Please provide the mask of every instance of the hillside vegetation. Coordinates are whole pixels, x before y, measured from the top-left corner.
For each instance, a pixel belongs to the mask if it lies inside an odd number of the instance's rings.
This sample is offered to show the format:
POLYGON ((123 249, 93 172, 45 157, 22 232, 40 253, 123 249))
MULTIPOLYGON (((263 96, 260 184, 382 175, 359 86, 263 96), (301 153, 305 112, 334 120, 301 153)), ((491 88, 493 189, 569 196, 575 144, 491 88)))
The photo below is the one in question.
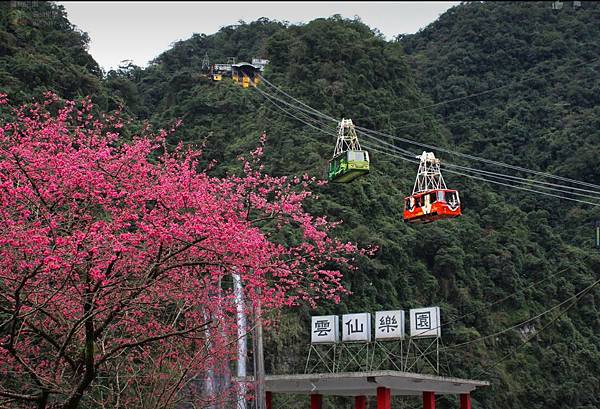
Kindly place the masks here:
POLYGON ((55 92, 65 98, 87 95, 106 98, 103 94, 102 74, 99 66, 87 52, 87 45, 89 41, 87 34, 75 29, 68 20, 63 8, 46 2, 6 2, 0 3, 0 82, 3 92, 8 93, 14 102, 28 101, 33 97, 39 97, 41 93, 49 90, 55 92))
MULTIPOLYGON (((225 28, 212 36, 198 35, 177 43, 144 69, 132 66, 107 73, 103 80, 93 59, 85 52, 85 38, 70 26, 23 28, 10 22, 15 10, 2 6, 1 28, 10 42, 2 40, 0 63, 2 91, 20 99, 51 88, 66 97, 91 94, 108 107, 120 102, 135 120, 166 128, 181 117, 183 125, 169 140, 202 146, 205 161, 216 160, 215 175, 234 171, 240 166, 236 158, 254 148, 263 129, 268 134, 264 166, 275 175, 322 174, 336 139, 286 116, 253 89, 242 89, 227 81, 213 83, 201 75, 201 60, 206 52, 215 63, 236 55, 240 61, 262 56, 271 60, 264 77, 301 101, 336 118, 352 118, 358 125, 483 157, 600 184, 600 61, 600 5, 585 1, 582 8, 552 11, 548 2, 473 2, 454 7, 421 32, 389 41, 358 20, 330 17, 297 26, 263 19, 225 28), (30 81, 23 72, 34 68, 26 59, 60 58, 54 67, 68 66, 30 81), (498 90, 425 109, 419 108, 509 85, 498 90), (78 81, 62 76, 69 66, 78 81), (26 42, 26 35, 33 35, 39 40, 26 42)), ((380 247, 375 257, 360 259, 358 270, 347 274, 345 281, 352 294, 337 305, 323 305, 315 312, 302 307, 283 315, 267 336, 267 371, 273 374, 304 370, 309 316, 319 313, 341 313, 440 305, 444 322, 454 321, 443 329, 443 344, 450 346, 495 333, 542 312, 573 296, 599 278, 600 258, 593 248, 592 221, 600 218, 598 209, 446 174, 447 185, 460 190, 464 206, 462 218, 420 226, 406 225, 402 220, 402 199, 411 192, 417 166, 372 152, 372 174, 347 185, 325 185, 310 210, 344 222, 337 231, 340 238, 380 247)), ((444 374, 489 380, 493 385, 474 394, 475 408, 600 408, 600 290, 597 286, 564 314, 559 314, 567 304, 529 325, 443 353, 444 374), (530 343, 522 341, 544 328, 530 343)), ((440 408, 457 407, 457 401, 452 397, 438 399, 440 408)), ((302 407, 307 402, 278 400, 288 408, 302 407)), ((462 161, 440 153, 441 160, 462 161)), ((331 408, 341 404, 328 399, 331 408)))

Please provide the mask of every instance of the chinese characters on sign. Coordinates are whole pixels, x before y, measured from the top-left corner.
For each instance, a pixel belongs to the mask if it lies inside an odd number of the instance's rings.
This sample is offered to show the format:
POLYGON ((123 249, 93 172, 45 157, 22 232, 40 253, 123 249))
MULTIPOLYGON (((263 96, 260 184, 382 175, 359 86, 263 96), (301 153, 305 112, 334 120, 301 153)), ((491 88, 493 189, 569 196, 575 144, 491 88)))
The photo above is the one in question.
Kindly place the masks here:
POLYGON ((342 341, 363 342, 371 342, 371 315, 368 313, 360 313, 358 314, 346 314, 342 316, 342 341))
MULTIPOLYGON (((423 308, 411 309, 409 313, 410 319, 410 337, 441 337, 440 307, 423 308)), ((403 310, 393 310, 391 311, 376 311, 375 316, 375 340, 392 340, 405 339, 405 314, 403 310)), ((342 342, 371 342, 371 314, 367 313, 344 314, 341 320, 342 342)), ((339 332, 340 328, 339 316, 335 315, 311 317, 311 344, 334 344, 340 342, 339 332)))
POLYGON ((331 315, 329 316, 321 316, 311 317, 311 343, 315 344, 322 343, 335 343, 339 342, 339 334, 338 330, 339 326, 339 317, 335 315, 331 315))
POLYGON ((400 339, 404 338, 405 329, 404 312, 403 310, 397 310, 393 311, 380 311, 376 312, 375 323, 375 338, 378 340, 383 340, 400 339))
POLYGON ((410 309, 410 333, 411 337, 441 337, 440 316, 440 311, 439 307, 431 307, 427 308, 410 309))

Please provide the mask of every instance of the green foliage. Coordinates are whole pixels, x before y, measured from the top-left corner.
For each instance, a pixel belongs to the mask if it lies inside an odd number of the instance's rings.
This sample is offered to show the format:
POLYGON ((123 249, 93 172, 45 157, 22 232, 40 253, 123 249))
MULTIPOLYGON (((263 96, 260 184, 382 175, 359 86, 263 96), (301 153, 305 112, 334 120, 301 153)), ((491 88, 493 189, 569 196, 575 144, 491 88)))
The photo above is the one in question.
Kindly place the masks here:
MULTIPOLYGON (((268 135, 265 157, 266 170, 278 175, 310 174, 322 177, 335 140, 284 115, 253 89, 243 89, 226 80, 213 83, 201 75, 201 60, 207 52, 212 62, 225 62, 230 55, 245 61, 257 56, 271 59, 265 77, 302 101, 334 117, 352 118, 358 125, 500 161, 600 184, 600 84, 598 78, 600 32, 598 3, 585 2, 579 11, 566 4, 561 11, 552 11, 548 2, 469 2, 453 8, 421 32, 389 42, 361 22, 336 16, 297 26, 263 19, 224 28, 212 36, 200 35, 178 42, 145 69, 130 65, 109 73, 100 81, 98 68, 85 51, 86 36, 73 31, 61 14, 62 26, 40 27, 16 23, 28 10, 10 10, 4 4, 0 29, 0 81, 8 92, 27 98, 42 89, 53 89, 68 96, 91 92, 108 106, 123 103, 130 114, 164 128, 181 118, 184 125, 170 137, 170 143, 195 144, 203 148, 205 161, 216 160, 215 175, 236 171, 240 163, 235 159, 255 146, 263 129, 268 135), (427 109, 413 109, 498 88, 494 91, 427 109)), ((358 270, 347 273, 346 286, 353 292, 338 305, 322 305, 314 312, 303 306, 279 318, 268 335, 268 372, 276 373, 303 371, 307 342, 306 331, 310 314, 352 312, 433 304, 442 306, 445 345, 458 344, 502 330, 564 301, 598 278, 600 257, 593 253, 591 221, 600 218, 600 212, 588 207, 446 175, 448 186, 459 189, 464 206, 462 218, 416 227, 402 223, 402 199, 411 192, 416 167, 372 152, 371 174, 346 185, 322 186, 310 210, 344 222, 337 232, 342 238, 380 247, 375 257, 358 260, 358 270)), ((489 379, 493 386, 476 393, 474 405, 487 408, 600 408, 600 335, 598 287, 524 347, 524 332, 516 330, 445 353, 453 376, 489 379)), ((556 316, 557 311, 532 323, 529 330, 538 331, 556 316)), ((439 399, 439 407, 456 407, 455 400, 439 399)), ((306 402, 291 400, 284 407, 303 407, 306 402)), ((441 159, 461 162, 444 154, 441 159)))
MULTIPOLYGON (((436 102, 472 95, 499 87, 497 91, 443 105, 435 109, 451 132, 453 143, 472 153, 502 161, 521 164, 529 168, 548 171, 568 177, 600 183, 598 147, 598 110, 600 102, 600 84, 598 80, 600 27, 598 20, 599 7, 597 2, 585 2, 581 9, 573 9, 569 4, 559 11, 552 10, 547 2, 486 2, 466 4, 453 8, 421 32, 400 39, 409 55, 420 85, 436 102)), ((558 204, 552 200, 552 207, 558 204)))
MULTIPOLYGON (((490 158, 597 182, 597 167, 587 166, 598 147, 595 95, 580 94, 571 87, 574 79, 580 90, 586 75, 568 76, 569 70, 553 70, 554 82, 530 81, 481 100, 467 99, 430 111, 409 109, 498 87, 550 67, 579 63, 585 56, 563 55, 564 47, 538 40, 540 50, 519 35, 528 31, 514 21, 536 19, 540 39, 557 34, 568 45, 568 35, 552 27, 557 18, 545 20, 547 4, 465 4, 451 10, 430 28, 397 42, 387 42, 358 20, 346 20, 336 16, 293 27, 262 21, 223 30, 214 36, 195 36, 162 55, 135 80, 143 109, 158 126, 182 117, 186 125, 174 135, 173 142, 203 143, 206 160, 219 160, 216 172, 234 171, 237 157, 254 146, 261 131, 267 130, 266 168, 273 173, 291 175, 306 172, 322 177, 335 140, 287 117, 252 90, 244 90, 228 82, 212 83, 199 77, 199 60, 207 51, 214 61, 225 61, 229 55, 270 58, 267 79, 308 104, 335 117, 351 117, 357 124, 433 144, 456 148, 490 158), (583 98, 585 102, 561 123, 562 102, 566 98, 583 98), (576 130, 586 145, 586 154, 560 136, 576 130), (516 64, 507 64, 497 44, 506 40, 516 64), (479 26, 485 33, 473 37, 479 26)), ((268 336, 269 372, 279 373, 303 370, 306 347, 305 335, 309 315, 437 304, 443 307, 444 321, 454 320, 445 330, 445 345, 463 342, 498 331, 555 305, 590 283, 599 259, 591 255, 588 222, 597 214, 587 208, 501 189, 447 176, 448 184, 461 190, 466 209, 461 219, 414 227, 402 223, 402 198, 409 193, 416 169, 372 153, 372 174, 347 185, 326 185, 311 210, 344 221, 338 233, 344 238, 380 248, 376 258, 359 260, 359 270, 348 273, 346 283, 352 293, 338 305, 323 305, 315 312, 301 308, 281 318, 268 336), (551 274, 556 274, 539 286, 523 291, 490 309, 485 306, 523 289, 551 274)), ((584 350, 598 360, 599 338, 593 335, 599 324, 592 294, 524 348, 484 373, 480 372, 523 343, 518 331, 447 353, 453 375, 489 378, 494 386, 477 394, 476 399, 484 408, 561 406, 567 396, 583 407, 597 405, 598 386, 585 380, 594 371, 592 360, 576 352, 584 350), (559 348, 571 354, 560 355, 570 366, 547 372, 559 348), (567 380, 591 385, 586 392, 564 386, 567 380)), ((581 32, 592 22, 568 15, 581 32)), ((535 330, 544 326, 552 317, 544 317, 532 325, 535 330)), ((442 399, 441 408, 452 404, 442 399)))
POLYGON ((87 52, 88 35, 78 31, 68 22, 63 7, 44 2, 1 2, 0 8, 0 82, 3 92, 10 94, 12 100, 18 102, 29 100, 45 91, 50 90, 66 98, 71 98, 91 94, 98 95, 102 87, 101 80, 101 72, 99 66, 87 52))
MULTIPOLYGON (((600 29, 597 2, 584 2, 582 8, 574 10, 568 2, 561 11, 552 10, 547 2, 487 2, 463 4, 450 10, 425 29, 414 35, 400 38, 422 89, 436 103, 485 92, 478 96, 435 107, 438 119, 449 129, 453 145, 464 152, 597 184, 600 180, 598 145, 600 130, 597 117, 599 105, 598 60, 600 29), (500 88, 490 94, 483 91, 500 88)), ((463 247, 466 257, 476 255, 480 264, 477 269, 493 281, 485 286, 486 298, 496 299, 520 288, 530 279, 565 270, 531 292, 520 295, 501 305, 503 316, 490 330, 501 328, 566 298, 597 277, 597 256, 591 254, 592 220, 599 218, 596 210, 529 194, 495 188, 518 209, 499 200, 495 203, 474 203, 483 239, 463 247)), ((482 392, 481 402, 486 407, 566 407, 566 402, 575 407, 598 407, 600 392, 597 385, 585 390, 574 387, 596 369, 576 351, 586 350, 598 360, 598 338, 590 334, 599 322, 583 312, 594 307, 594 296, 588 295, 564 318, 541 334, 529 345, 490 371, 495 387, 482 392)), ((484 356, 490 362, 511 351, 520 341, 505 337, 501 344, 490 345, 484 356)), ((547 317, 534 325, 537 329, 551 318, 547 317)), ((456 268, 451 265, 442 267, 446 273, 456 268)), ((468 271, 469 263, 465 261, 464 268, 468 271)))
MULTIPOLYGON (((570 177, 598 182, 597 159, 597 94, 579 93, 593 73, 587 68, 573 76, 565 67, 583 62, 590 51, 564 54, 573 41, 569 35, 585 37, 590 44, 599 37, 587 17, 565 13, 573 28, 549 10, 547 4, 469 3, 453 9, 424 31, 389 43, 357 20, 346 20, 336 16, 299 26, 278 26, 260 47, 248 43, 248 37, 262 40, 266 21, 254 26, 242 24, 236 37, 229 28, 213 36, 189 39, 156 59, 136 83, 145 99, 158 107, 151 116, 158 125, 182 116, 186 125, 176 140, 205 143, 206 159, 218 159, 220 172, 233 170, 234 158, 252 147, 262 129, 267 131, 266 169, 276 174, 308 173, 321 176, 333 149, 334 138, 317 132, 285 116, 252 90, 245 90, 227 83, 189 82, 205 50, 224 59, 235 50, 241 53, 263 49, 271 61, 266 74, 269 80, 310 105, 335 117, 351 117, 357 124, 414 139, 570 177), (550 71, 551 81, 539 78, 479 99, 466 99, 431 110, 410 109, 475 93, 550 71), (563 100, 573 104, 578 97, 583 101, 565 118, 563 100), (583 142, 585 153, 565 135, 570 135, 583 142), (533 21, 540 33, 529 31, 523 21, 533 21), (216 51, 205 44, 219 44, 216 51)), ((325 185, 313 210, 344 222, 338 233, 346 239, 380 246, 376 258, 359 260, 359 270, 348 273, 346 283, 352 293, 338 305, 322 305, 317 311, 295 310, 279 322, 269 337, 269 372, 279 373, 303 370, 307 342, 304 336, 309 315, 437 304, 443 307, 444 320, 454 322, 445 329, 445 345, 468 341, 506 328, 562 301, 590 283, 599 259, 591 254, 589 221, 598 214, 587 208, 504 189, 478 184, 446 175, 449 185, 461 189, 465 210, 461 219, 414 227, 402 223, 402 198, 409 193, 416 169, 372 153, 372 174, 347 185, 325 185), (539 286, 521 290, 553 274, 539 286), (507 300, 487 309, 490 301, 507 300)), ((493 386, 475 396, 482 407, 559 407, 575 400, 582 407, 597 405, 598 386, 585 380, 596 368, 576 351, 586 351, 598 360, 600 343, 594 331, 600 325, 594 300, 599 294, 597 290, 525 347, 519 347, 525 338, 517 331, 446 353, 454 375, 491 379, 493 386), (547 372, 557 355, 555 349, 563 349, 566 367, 547 372), (567 386, 567 381, 588 383, 591 389, 584 391, 567 386), (517 348, 516 353, 497 365, 493 363, 517 348)), ((550 321, 552 314, 532 323, 535 331, 550 321)), ((440 407, 452 406, 447 400, 441 400, 440 407)))

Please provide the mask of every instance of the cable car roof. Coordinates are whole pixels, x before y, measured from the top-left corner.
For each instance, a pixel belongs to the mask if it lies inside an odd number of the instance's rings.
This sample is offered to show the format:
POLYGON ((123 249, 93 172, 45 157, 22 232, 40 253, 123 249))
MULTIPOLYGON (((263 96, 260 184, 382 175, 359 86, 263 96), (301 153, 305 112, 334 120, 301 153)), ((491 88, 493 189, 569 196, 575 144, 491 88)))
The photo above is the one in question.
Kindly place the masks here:
POLYGON ((250 67, 254 69, 256 69, 260 68, 250 63, 246 62, 238 62, 240 63, 232 64, 232 67, 240 68, 243 67, 250 67))

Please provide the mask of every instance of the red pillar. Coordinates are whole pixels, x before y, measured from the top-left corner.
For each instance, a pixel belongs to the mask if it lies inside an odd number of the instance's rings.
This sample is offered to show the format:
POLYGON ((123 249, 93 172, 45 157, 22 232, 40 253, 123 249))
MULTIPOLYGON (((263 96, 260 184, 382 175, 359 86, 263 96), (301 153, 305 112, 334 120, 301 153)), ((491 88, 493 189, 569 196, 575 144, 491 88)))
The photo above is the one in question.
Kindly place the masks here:
POLYGON ((423 392, 423 408, 426 409, 435 409, 435 396, 434 392, 423 392))
POLYGON ((367 401, 366 396, 356 396, 355 399, 355 409, 366 409, 366 405, 367 401))
POLYGON ((460 397, 460 409, 471 409, 471 403, 470 394, 466 393, 468 394, 461 394, 460 397))
POLYGON ((266 391, 266 409, 272 409, 272 392, 268 391, 266 391))
POLYGON ((312 394, 310 395, 311 401, 311 409, 322 409, 322 395, 318 394, 312 394))
POLYGON ((387 388, 383 387, 378 387, 377 390, 377 409, 391 409, 391 390, 387 388))

